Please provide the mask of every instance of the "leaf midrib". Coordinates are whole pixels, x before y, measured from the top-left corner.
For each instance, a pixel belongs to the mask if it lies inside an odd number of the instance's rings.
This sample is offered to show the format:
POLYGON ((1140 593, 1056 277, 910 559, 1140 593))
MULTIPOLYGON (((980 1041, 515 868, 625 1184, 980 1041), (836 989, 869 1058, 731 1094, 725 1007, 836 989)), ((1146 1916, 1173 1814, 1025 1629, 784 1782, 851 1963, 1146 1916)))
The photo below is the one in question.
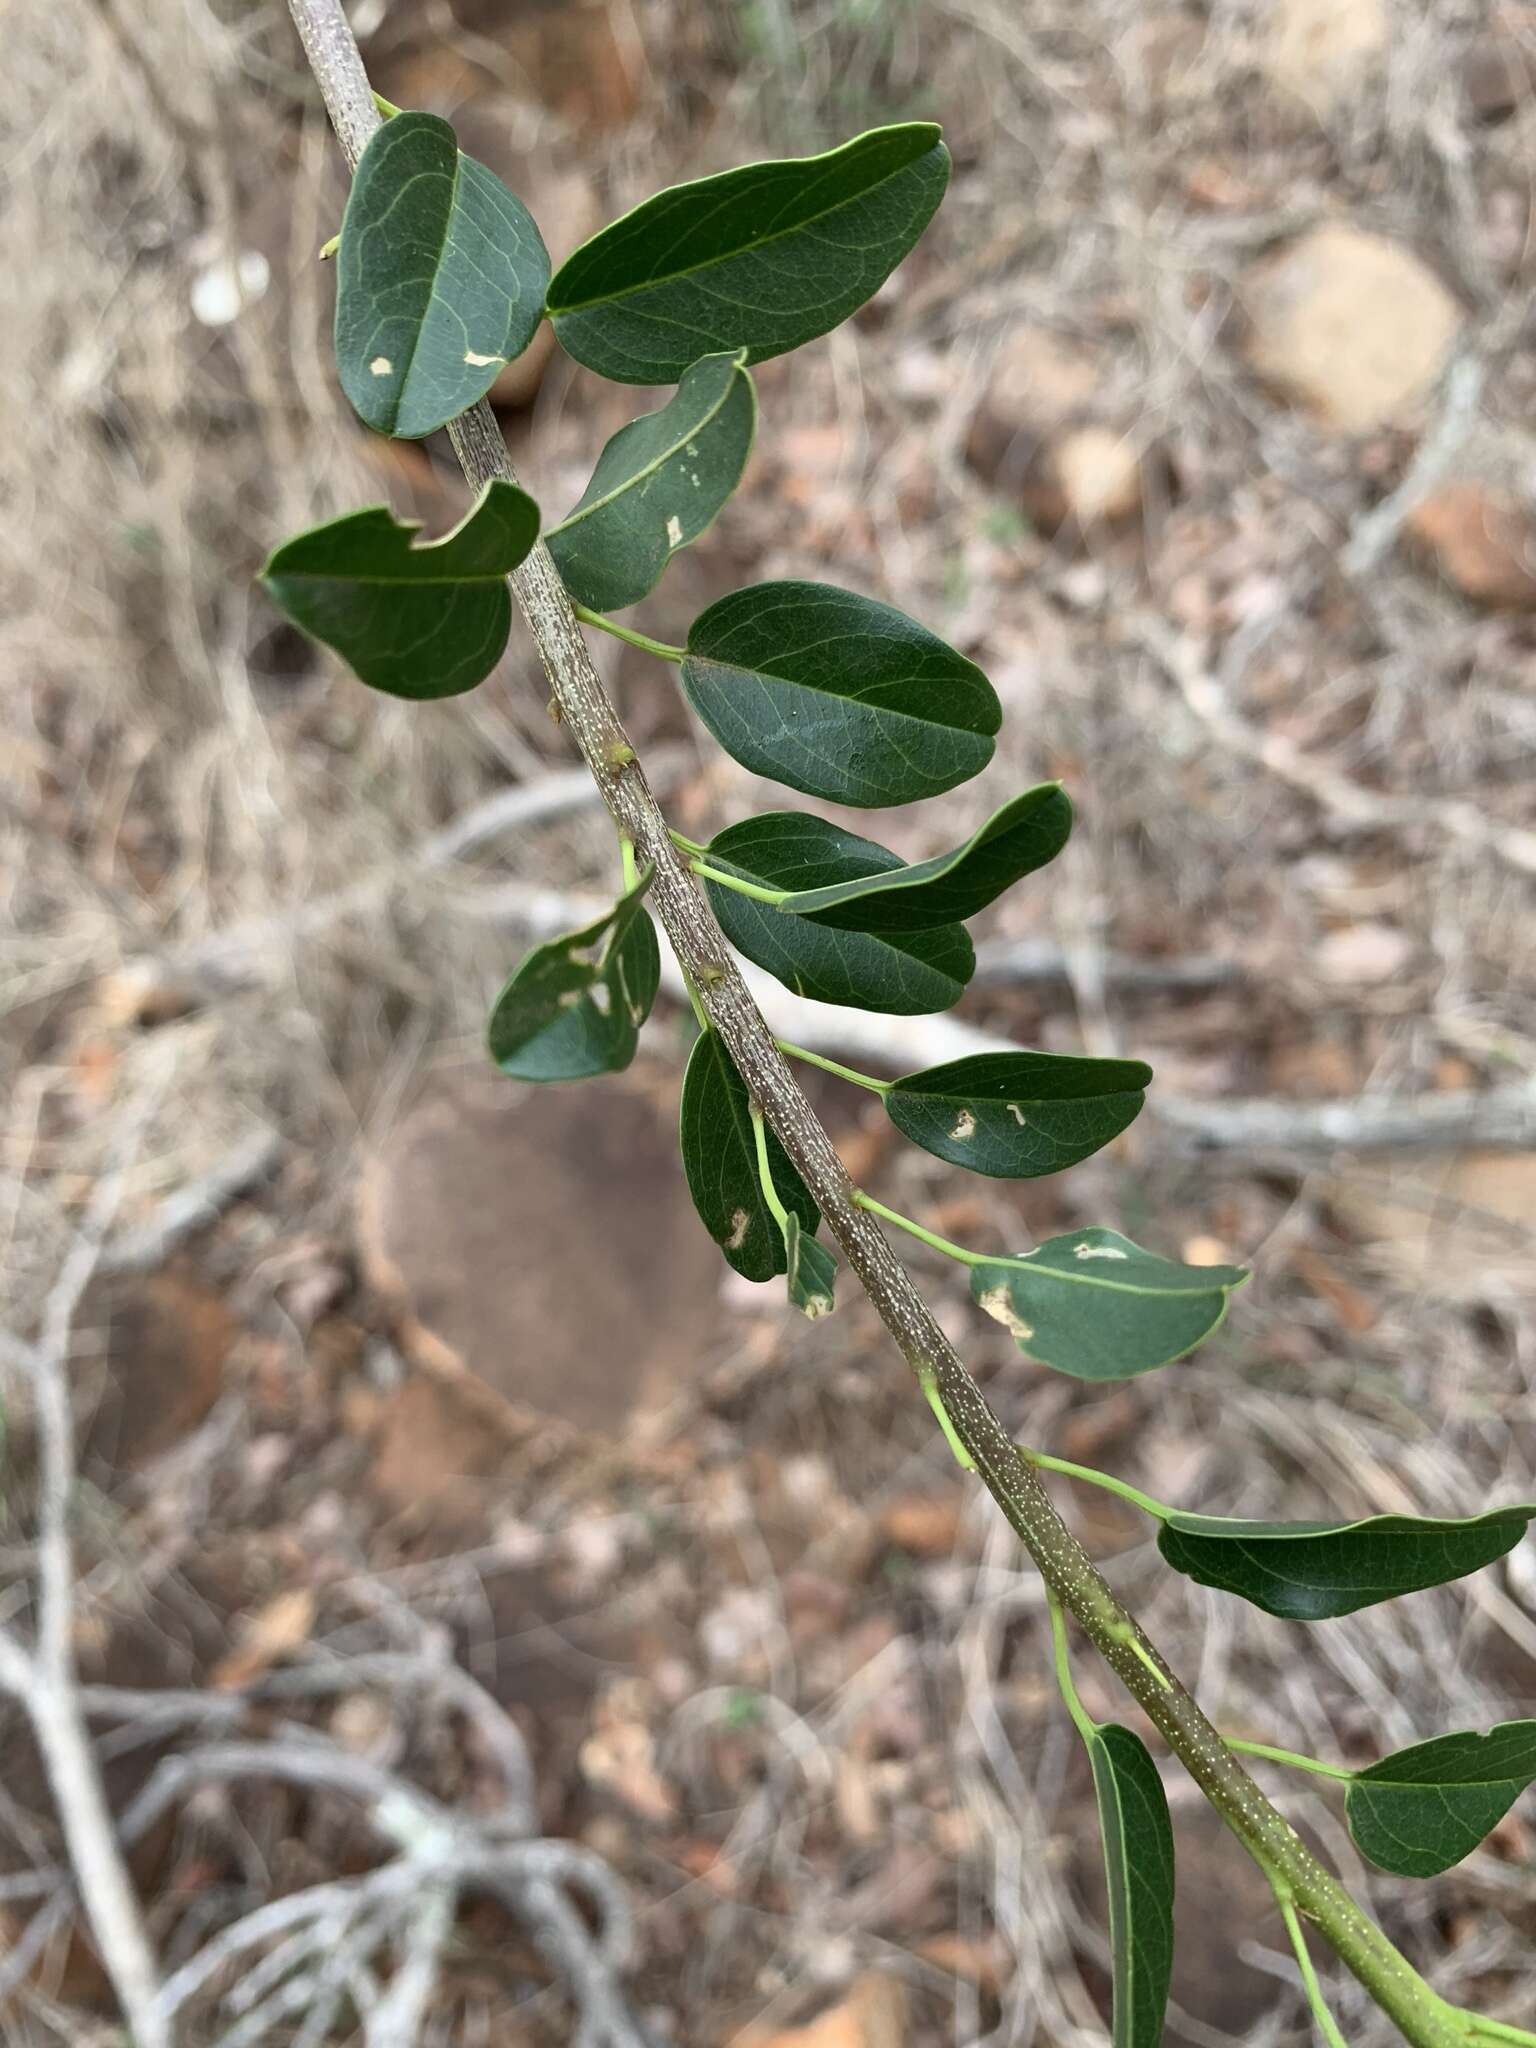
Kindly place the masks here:
MULTIPOLYGON (((688 650, 685 655, 685 664, 728 673, 828 697, 832 701, 853 706, 873 715, 897 718, 944 733, 995 742, 996 734, 983 732, 973 727, 946 723, 920 714, 884 705, 871 704, 868 700, 812 683, 688 650)), ((829 643, 825 640, 814 644, 818 647, 829 643)))
POLYGON ((734 361, 731 375, 720 398, 696 425, 692 426, 644 467, 632 473, 603 496, 586 505, 580 506, 544 535, 546 542, 557 534, 567 531, 619 499, 655 474, 684 448, 689 440, 703 433, 716 420, 734 392, 737 375, 745 374, 744 365, 734 361))
POLYGON ((1239 1282, 1184 1288, 1152 1288, 1043 1265, 1031 1265, 1021 1258, 1000 1257, 980 1259, 975 1270, 980 1271, 996 1268, 1026 1272, 1035 1278, 1048 1278, 1067 1284, 1080 1284, 1135 1296, 1141 1299, 1165 1299, 1182 1300, 1214 1293, 1229 1294, 1243 1283, 1239 1282))

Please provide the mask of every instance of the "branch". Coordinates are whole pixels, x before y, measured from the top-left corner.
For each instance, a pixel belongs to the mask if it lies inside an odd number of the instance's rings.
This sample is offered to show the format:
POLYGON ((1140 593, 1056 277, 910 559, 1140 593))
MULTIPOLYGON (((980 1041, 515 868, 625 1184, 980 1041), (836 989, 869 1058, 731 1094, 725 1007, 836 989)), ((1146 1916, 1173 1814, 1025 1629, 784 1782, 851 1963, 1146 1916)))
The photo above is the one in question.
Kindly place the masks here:
MULTIPOLYGON (((808 1187, 844 1255, 908 1364, 935 1388, 977 1470, 1059 1601, 1070 1611, 1255 1859, 1284 1878, 1298 1904, 1416 2048, 1459 2048, 1463 2032, 1449 2011, 1266 1799, 1109 1588, 992 1411, 870 1215, 853 1204, 850 1177, 787 1067, 735 964, 722 934, 668 833, 666 823, 596 670, 552 560, 540 544, 510 580, 560 712, 617 824, 656 871, 650 898, 680 964, 703 992, 703 1004, 752 1095, 808 1187)), ((290 8, 350 167, 379 123, 360 56, 339 0, 290 0, 290 8)), ((493 478, 516 481, 495 417, 483 401, 448 428, 466 479, 477 492, 493 478)))

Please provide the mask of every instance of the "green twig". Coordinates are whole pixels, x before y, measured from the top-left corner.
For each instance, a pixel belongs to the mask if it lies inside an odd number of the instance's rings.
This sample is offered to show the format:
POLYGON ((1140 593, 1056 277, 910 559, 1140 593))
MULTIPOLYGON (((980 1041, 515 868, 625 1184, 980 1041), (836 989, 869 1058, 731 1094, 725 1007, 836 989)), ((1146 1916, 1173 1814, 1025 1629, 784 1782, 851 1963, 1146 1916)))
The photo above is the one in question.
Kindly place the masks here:
POLYGON ((780 1039, 776 1042, 780 1051, 787 1056, 808 1063, 867 1090, 883 1094, 888 1092, 893 1084, 868 1075, 793 1043, 780 1039))
POLYGON ((626 895, 633 891, 636 886, 638 878, 634 842, 627 833, 619 833, 623 890, 626 895))
POLYGON ((687 650, 658 640, 635 629, 620 624, 609 617, 578 603, 573 603, 572 609, 579 620, 614 637, 671 663, 680 663, 683 659, 687 650))
POLYGON ((975 1463, 955 1429, 950 1419, 937 1385, 936 1375, 931 1367, 918 1365, 916 1372, 920 1387, 944 1434, 955 1460, 962 1470, 975 1471, 975 1463))

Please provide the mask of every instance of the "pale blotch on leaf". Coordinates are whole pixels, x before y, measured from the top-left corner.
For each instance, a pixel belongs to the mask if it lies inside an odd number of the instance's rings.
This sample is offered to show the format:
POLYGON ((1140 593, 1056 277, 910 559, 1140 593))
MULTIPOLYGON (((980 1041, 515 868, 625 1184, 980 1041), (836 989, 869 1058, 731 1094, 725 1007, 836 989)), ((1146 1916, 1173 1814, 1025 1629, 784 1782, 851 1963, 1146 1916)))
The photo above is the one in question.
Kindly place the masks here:
POLYGON ((372 359, 369 365, 370 373, 376 377, 382 377, 390 375, 393 369, 393 365, 390 359, 381 355, 372 359))
POLYGON ((976 1120, 972 1110, 962 1106, 955 1124, 950 1133, 951 1140, 959 1142, 968 1140, 974 1135, 976 1128, 976 1120))
POLYGON ((1074 1247, 1074 1256, 1079 1260, 1097 1259, 1124 1260, 1128 1254, 1118 1247, 1108 1246, 1096 1246, 1083 1241, 1074 1247))
POLYGON ((1007 1328, 1021 1346, 1031 1340, 1034 1334, 1033 1328, 1014 1309, 1007 1287, 1000 1285, 982 1292, 978 1302, 984 1312, 1007 1328))
POLYGON ((1010 1103, 1005 1106, 1021 1128, 1029 1128, 1027 1120, 1018 1104, 1010 1103))
POLYGON ((506 358, 498 354, 482 354, 470 349, 466 349, 463 360, 467 365, 475 367, 484 367, 505 362, 506 358))
POLYGON ((681 519, 676 514, 669 516, 666 525, 666 534, 669 545, 675 548, 681 546, 683 541, 683 529, 681 519))
POLYGON ((809 1319, 814 1320, 832 1313, 834 1308, 834 1302, 831 1296, 820 1293, 807 1295, 802 1306, 802 1311, 809 1319))
POLYGON ((750 1224, 750 1216, 744 1208, 733 1211, 731 1231, 725 1242, 728 1249, 737 1250, 744 1244, 750 1224))

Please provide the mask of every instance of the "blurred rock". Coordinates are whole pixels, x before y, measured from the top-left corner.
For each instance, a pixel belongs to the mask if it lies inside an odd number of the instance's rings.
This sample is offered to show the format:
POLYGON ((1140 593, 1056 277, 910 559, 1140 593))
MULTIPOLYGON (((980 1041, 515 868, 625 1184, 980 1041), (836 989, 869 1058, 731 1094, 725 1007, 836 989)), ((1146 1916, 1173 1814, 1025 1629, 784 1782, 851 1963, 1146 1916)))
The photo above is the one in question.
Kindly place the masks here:
POLYGON ((887 1542, 918 1557, 948 1557, 954 1550, 964 1519, 965 1497, 957 1488, 944 1495, 903 1495, 888 1501, 882 1509, 879 1522, 880 1533, 887 1542))
POLYGON ((1142 476, 1140 459, 1130 437, 1106 426, 1086 425, 1067 434, 1049 450, 1043 478, 1033 501, 1041 522, 1059 526, 1070 521, 1080 528, 1122 524, 1139 516, 1142 502, 1142 476))
POLYGON ((1406 966, 1414 951, 1413 940, 1403 931, 1381 922, 1369 921, 1346 926, 1326 934, 1314 949, 1313 966, 1322 979, 1335 987, 1348 988, 1379 985, 1395 978, 1406 966))
POLYGON ((1327 425, 1345 433, 1361 433, 1402 417, 1423 397, 1443 367, 1463 325, 1463 311, 1434 274, 1410 251, 1383 237, 1340 223, 1316 227, 1275 255, 1253 265, 1242 280, 1241 297, 1250 324, 1244 351, 1253 370, 1286 396, 1314 412, 1327 425))
POLYGON ((1125 523, 1139 515, 1142 498, 1142 464, 1134 442, 1103 416, 1109 406, 1103 394, 1105 366, 1098 353, 1036 326, 1015 332, 1000 352, 970 426, 966 451, 973 468, 1001 489, 1018 492, 1031 518, 1048 531, 1125 523))
MULTIPOLYGON (((1464 103, 1474 119, 1492 125, 1508 119, 1531 95, 1536 82, 1536 60, 1516 32, 1517 20, 1509 16, 1499 25, 1477 38, 1466 52, 1460 69, 1464 103)), ((1522 10, 1526 31, 1531 27, 1531 9, 1522 10)))
POLYGON ((1267 33, 1260 57, 1260 67, 1269 84, 1286 97, 1303 103, 1320 117, 1332 113, 1356 88, 1388 46, 1389 24, 1386 0, 1279 0, 1269 11, 1267 33))
MULTIPOLYGON (((81 1453, 84 1469, 104 1487, 113 1475, 135 1470, 168 1450, 205 1420, 224 1388, 225 1368, 240 1331, 221 1294, 189 1269, 177 1266, 146 1276, 101 1278, 88 1291, 77 1324, 83 1336, 97 1337, 102 1383, 94 1399, 81 1453)), ((89 1385, 92 1376, 82 1370, 82 1382, 89 1385)))
POLYGON ((1536 610, 1536 519, 1529 508, 1509 493, 1477 481, 1463 480, 1444 484, 1419 503, 1406 519, 1406 532, 1447 581, 1471 601, 1493 608, 1536 610))

